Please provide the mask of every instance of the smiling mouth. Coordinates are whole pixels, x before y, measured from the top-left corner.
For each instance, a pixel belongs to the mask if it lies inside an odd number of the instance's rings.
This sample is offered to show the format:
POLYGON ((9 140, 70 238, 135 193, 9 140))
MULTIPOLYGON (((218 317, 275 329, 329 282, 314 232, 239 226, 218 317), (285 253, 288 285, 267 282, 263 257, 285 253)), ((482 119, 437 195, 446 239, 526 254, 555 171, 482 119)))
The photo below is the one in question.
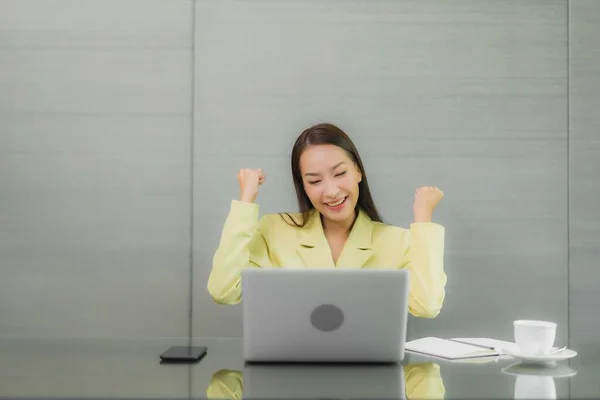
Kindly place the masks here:
POLYGON ((347 198, 347 196, 338 201, 330 203, 324 203, 330 207, 335 207, 339 206, 345 202, 347 198))

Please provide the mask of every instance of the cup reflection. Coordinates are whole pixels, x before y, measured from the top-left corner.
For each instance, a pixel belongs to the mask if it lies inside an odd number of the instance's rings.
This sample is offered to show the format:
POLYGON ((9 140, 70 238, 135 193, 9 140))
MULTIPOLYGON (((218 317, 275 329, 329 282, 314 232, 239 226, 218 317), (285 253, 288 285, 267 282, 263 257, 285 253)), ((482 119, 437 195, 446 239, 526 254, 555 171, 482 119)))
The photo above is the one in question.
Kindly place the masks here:
POLYGON ((555 379, 564 378, 569 378, 576 375, 577 371, 565 364, 531 364, 520 362, 505 367, 501 372, 511 375, 516 376, 514 388, 514 399, 556 399, 557 395, 555 379))
POLYGON ((530 376, 522 375, 516 377, 514 392, 514 399, 556 399, 556 388, 554 380, 552 377, 537 376, 530 376))

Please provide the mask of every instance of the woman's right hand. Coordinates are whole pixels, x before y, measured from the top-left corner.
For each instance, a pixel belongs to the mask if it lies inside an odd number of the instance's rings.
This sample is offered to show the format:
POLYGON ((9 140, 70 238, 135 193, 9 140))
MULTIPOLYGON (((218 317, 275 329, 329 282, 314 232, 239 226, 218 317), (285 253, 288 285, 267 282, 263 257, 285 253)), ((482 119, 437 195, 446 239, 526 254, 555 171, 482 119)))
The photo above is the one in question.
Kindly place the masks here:
POLYGON ((262 169, 241 169, 238 173, 238 179, 240 190, 240 201, 244 202, 253 203, 256 199, 258 192, 259 187, 265 180, 265 176, 262 169))

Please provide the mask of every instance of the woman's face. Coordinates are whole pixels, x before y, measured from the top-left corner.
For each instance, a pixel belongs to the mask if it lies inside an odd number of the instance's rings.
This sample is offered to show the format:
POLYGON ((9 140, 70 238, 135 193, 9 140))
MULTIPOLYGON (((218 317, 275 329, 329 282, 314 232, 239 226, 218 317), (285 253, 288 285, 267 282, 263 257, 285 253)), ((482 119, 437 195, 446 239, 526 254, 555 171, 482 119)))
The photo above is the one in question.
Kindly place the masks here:
POLYGON ((354 212, 359 196, 359 183, 363 179, 359 167, 354 163, 345 150, 334 145, 314 145, 307 147, 300 157, 300 170, 305 190, 312 204, 325 218, 336 222, 353 221, 355 216, 354 212))

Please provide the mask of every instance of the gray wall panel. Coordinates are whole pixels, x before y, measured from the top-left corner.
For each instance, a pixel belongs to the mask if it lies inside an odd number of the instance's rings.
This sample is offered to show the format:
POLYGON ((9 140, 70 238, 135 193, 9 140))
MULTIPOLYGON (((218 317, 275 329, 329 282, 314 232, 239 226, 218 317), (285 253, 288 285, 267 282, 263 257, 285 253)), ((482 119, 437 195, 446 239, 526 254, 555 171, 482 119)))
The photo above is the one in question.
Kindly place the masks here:
POLYGON ((192 3, 188 1, 126 1, 8 0, 0 3, 0 93, 0 254, 0 336, 183 336, 188 333, 190 224, 190 175, 192 48, 192 3))
POLYGON ((570 1, 570 128, 569 132, 570 156, 569 170, 570 184, 570 286, 571 342, 575 345, 599 343, 600 320, 597 315, 600 304, 600 260, 600 210, 598 203, 600 192, 600 107, 600 1, 570 1))

